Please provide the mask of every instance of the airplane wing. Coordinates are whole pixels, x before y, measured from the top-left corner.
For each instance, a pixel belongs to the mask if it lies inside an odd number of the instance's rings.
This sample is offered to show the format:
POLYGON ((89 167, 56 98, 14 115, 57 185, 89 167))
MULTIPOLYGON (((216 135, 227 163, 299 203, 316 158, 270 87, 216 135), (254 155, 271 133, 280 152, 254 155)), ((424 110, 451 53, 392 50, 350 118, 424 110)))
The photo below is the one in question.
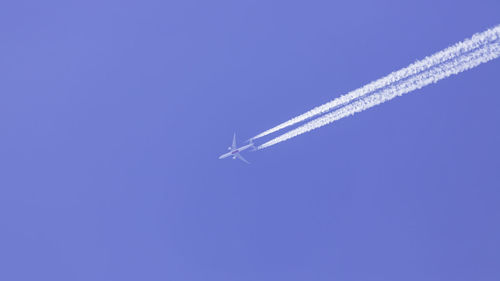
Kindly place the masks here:
POLYGON ((244 158, 239 154, 241 153, 237 153, 236 156, 238 158, 244 162, 248 164, 250 164, 250 162, 249 162, 244 158))
POLYGON ((237 148, 236 145, 236 143, 235 132, 233 136, 232 148, 233 150, 237 148))

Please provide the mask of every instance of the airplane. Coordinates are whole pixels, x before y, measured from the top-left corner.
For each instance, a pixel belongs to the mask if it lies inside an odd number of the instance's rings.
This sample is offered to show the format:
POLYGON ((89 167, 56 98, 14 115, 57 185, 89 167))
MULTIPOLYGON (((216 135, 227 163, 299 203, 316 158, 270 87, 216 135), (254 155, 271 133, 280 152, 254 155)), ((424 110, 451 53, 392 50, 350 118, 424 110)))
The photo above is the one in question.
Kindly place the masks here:
POLYGON ((240 155, 240 151, 241 152, 251 147, 255 150, 255 147, 252 141, 250 139, 250 143, 239 148, 237 148, 236 143, 236 137, 234 133, 233 138, 233 140, 232 145, 227 149, 230 151, 220 156, 219 159, 223 159, 229 157, 233 157, 233 160, 237 158, 248 164, 250 164, 250 162, 249 162, 240 155))

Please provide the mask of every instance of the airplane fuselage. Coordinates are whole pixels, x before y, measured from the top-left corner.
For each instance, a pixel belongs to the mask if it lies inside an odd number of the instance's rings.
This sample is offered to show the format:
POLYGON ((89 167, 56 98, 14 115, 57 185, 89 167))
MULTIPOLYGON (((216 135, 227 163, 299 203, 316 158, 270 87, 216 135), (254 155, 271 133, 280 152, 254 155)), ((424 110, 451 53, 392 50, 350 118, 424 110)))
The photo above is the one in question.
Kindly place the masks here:
POLYGON ((234 149, 220 156, 219 159, 222 159, 233 156, 235 157, 236 154, 241 152, 253 146, 252 144, 248 144, 248 145, 243 146, 239 148, 234 149))

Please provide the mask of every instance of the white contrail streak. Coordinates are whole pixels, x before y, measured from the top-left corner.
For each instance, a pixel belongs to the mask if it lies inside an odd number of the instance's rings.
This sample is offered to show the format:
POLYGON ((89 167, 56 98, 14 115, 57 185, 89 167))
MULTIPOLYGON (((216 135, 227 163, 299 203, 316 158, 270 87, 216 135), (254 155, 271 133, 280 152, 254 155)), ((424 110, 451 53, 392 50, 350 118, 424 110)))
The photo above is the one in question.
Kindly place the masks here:
POLYGON ((500 57, 500 42, 494 42, 474 51, 463 55, 441 64, 436 65, 428 70, 385 88, 334 111, 311 121, 299 127, 273 139, 259 146, 258 149, 262 149, 297 136, 361 111, 365 110, 401 95, 411 92, 415 90, 453 75, 467 70, 494 59, 500 57))
POLYGON ((394 72, 382 78, 372 82, 362 87, 348 93, 320 106, 316 107, 309 111, 280 124, 253 137, 252 139, 257 139, 287 127, 327 112, 360 98, 375 91, 388 86, 433 67, 439 64, 481 47, 498 39, 500 32, 500 25, 484 32, 475 34, 470 38, 458 43, 432 55, 414 63, 405 68, 394 72))

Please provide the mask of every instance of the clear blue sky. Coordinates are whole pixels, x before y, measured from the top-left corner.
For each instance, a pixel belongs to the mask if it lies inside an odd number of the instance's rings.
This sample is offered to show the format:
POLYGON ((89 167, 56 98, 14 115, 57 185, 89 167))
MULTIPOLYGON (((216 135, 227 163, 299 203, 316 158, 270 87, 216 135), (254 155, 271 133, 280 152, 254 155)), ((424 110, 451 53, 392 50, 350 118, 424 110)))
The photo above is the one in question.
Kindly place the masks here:
POLYGON ((0 11, 0 280, 142 280, 209 281, 342 280, 373 281, 469 280, 500 281, 500 85, 500 59, 263 151, 245 153, 251 164, 216 158, 225 151, 236 131, 239 142, 294 116, 499 23, 500 1, 119 1, 60 1, 6 1, 0 11))

